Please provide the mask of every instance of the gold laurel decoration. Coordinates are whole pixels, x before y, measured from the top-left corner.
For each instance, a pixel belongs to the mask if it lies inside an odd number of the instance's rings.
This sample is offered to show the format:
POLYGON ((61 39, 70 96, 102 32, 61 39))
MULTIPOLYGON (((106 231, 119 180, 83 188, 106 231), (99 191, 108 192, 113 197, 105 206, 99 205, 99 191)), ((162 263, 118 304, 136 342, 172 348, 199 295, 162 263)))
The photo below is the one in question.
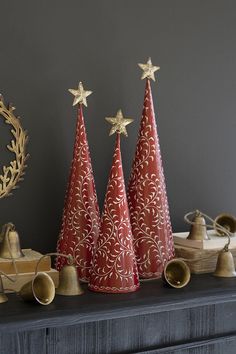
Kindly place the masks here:
POLYGON ((0 115, 4 117, 5 123, 12 126, 11 132, 14 138, 7 146, 7 149, 11 152, 15 154, 15 160, 11 161, 9 166, 3 166, 2 170, 2 174, 0 174, 0 199, 8 196, 12 195, 11 191, 17 188, 20 181, 23 180, 24 171, 27 166, 26 161, 29 156, 26 152, 26 145, 28 140, 27 131, 24 131, 21 125, 19 117, 16 117, 13 112, 16 108, 9 104, 8 108, 5 106, 2 95, 0 95, 0 115))

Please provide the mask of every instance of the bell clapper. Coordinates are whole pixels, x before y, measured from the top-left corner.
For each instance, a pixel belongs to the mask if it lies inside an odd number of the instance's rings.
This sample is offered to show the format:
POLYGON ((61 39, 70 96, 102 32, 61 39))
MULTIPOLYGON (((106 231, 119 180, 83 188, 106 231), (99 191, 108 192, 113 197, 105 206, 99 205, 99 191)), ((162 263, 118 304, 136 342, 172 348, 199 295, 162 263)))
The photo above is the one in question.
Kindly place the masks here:
POLYGON ((230 236, 234 236, 236 233, 236 219, 233 215, 226 213, 222 213, 215 218, 214 223, 214 228, 218 235, 219 236, 227 236, 227 233, 223 230, 218 228, 217 225, 219 225, 229 232, 230 234, 230 236))
POLYGON ((166 263, 164 268, 162 277, 165 283, 167 283, 170 287, 177 288, 181 288, 185 286, 189 283, 191 276, 190 270, 188 266, 182 259, 178 258, 175 258, 170 260, 166 263))

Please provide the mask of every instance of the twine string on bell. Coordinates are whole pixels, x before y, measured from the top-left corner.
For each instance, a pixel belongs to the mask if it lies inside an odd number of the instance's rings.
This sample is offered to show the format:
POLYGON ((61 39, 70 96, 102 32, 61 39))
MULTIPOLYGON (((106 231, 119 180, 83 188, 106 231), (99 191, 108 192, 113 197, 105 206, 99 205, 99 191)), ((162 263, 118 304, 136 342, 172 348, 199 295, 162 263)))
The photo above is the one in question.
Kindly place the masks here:
MULTIPOLYGON (((4 276, 10 281, 13 283, 15 283, 17 281, 19 273, 17 268, 15 260, 12 254, 9 238, 9 232, 6 237, 7 241, 7 244, 10 255, 13 265, 15 272, 15 277, 13 277, 5 273, 4 271, 0 270, 0 278, 2 275, 4 276)), ((4 288, 4 292, 5 291, 17 292, 14 289, 10 288, 4 288)))
MULTIPOLYGON (((228 237, 228 241, 223 248, 223 250, 228 251, 231 241, 230 236, 232 235, 231 234, 227 229, 216 222, 208 215, 198 210, 197 210, 186 213, 184 216, 184 219, 187 223, 191 225, 195 225, 196 223, 188 218, 191 216, 197 213, 199 213, 205 218, 212 222, 212 224, 197 224, 206 227, 210 229, 216 229, 225 232, 226 236, 228 237)), ((179 257, 184 261, 188 261, 186 262, 192 263, 204 260, 207 260, 214 257, 219 254, 219 250, 209 256, 196 258, 192 260, 187 258, 185 258, 179 257)))
POLYGON ((190 220, 189 219, 188 217, 197 213, 199 213, 204 217, 213 223, 211 224, 197 224, 203 226, 204 226, 211 229, 216 229, 225 233, 228 238, 228 242, 226 243, 224 247, 227 250, 229 248, 231 241, 230 237, 231 235, 231 234, 228 229, 227 229, 213 220, 211 217, 204 213, 198 210, 194 210, 196 211, 187 212, 189 213, 185 214, 184 219, 188 224, 193 225, 195 224, 195 222, 190 220))
POLYGON ((172 287, 177 288, 181 288, 187 285, 190 280, 190 276, 191 272, 188 266, 188 263, 193 263, 198 261, 202 261, 217 256, 217 261, 215 270, 213 275, 219 277, 236 277, 235 267, 233 258, 232 254, 229 250, 230 243, 231 241, 230 237, 231 233, 224 227, 220 225, 216 222, 210 217, 206 214, 196 210, 188 213, 184 216, 184 220, 191 225, 200 225, 207 228, 212 228, 223 231, 228 237, 228 241, 225 245, 222 250, 218 250, 209 256, 205 257, 201 257, 193 259, 179 257, 171 260, 166 263, 163 273, 163 278, 165 283, 172 287), (202 216, 213 224, 206 224, 204 219, 204 224, 188 219, 192 215, 197 215, 195 214, 202 216))
POLYGON ((38 272, 38 269, 39 265, 43 258, 44 259, 46 257, 51 256, 49 257, 54 256, 58 256, 63 257, 68 259, 68 261, 69 265, 73 265, 74 263, 74 259, 71 255, 67 255, 62 253, 52 252, 54 253, 47 253, 41 257, 40 258, 37 263, 36 266, 35 270, 35 274, 39 273, 38 272))
POLYGON ((6 278, 12 282, 16 282, 18 278, 18 273, 19 275, 17 268, 15 260, 12 254, 9 238, 9 234, 8 232, 6 236, 7 242, 7 244, 10 255, 13 265, 15 272, 15 277, 10 276, 4 272, 5 271, 0 270, 0 274, 5 276, 6 278))

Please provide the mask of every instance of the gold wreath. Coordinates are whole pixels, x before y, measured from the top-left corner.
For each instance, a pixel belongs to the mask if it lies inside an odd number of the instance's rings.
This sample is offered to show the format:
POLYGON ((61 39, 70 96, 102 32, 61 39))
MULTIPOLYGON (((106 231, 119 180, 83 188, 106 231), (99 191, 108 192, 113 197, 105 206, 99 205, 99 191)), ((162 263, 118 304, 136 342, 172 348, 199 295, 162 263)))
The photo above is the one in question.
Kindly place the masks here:
POLYGON ((23 130, 23 129, 20 123, 19 117, 16 117, 13 112, 16 108, 9 104, 8 109, 4 104, 3 98, 0 94, 0 113, 4 118, 6 124, 10 124, 13 128, 11 132, 14 138, 11 143, 7 145, 7 149, 15 154, 15 160, 10 162, 10 166, 3 166, 2 170, 2 174, 0 176, 0 199, 7 196, 11 195, 12 190, 18 187, 17 184, 23 179, 24 171, 26 164, 25 163, 29 155, 25 153, 26 144, 28 140, 27 132, 23 130))

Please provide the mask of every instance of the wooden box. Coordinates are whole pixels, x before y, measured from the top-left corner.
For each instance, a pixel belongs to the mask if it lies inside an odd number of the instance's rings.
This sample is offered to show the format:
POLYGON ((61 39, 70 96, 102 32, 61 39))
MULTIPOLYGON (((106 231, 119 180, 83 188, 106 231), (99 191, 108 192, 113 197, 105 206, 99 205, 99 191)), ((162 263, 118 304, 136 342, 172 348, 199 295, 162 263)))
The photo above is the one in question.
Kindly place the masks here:
MULTIPOLYGON (((16 259, 15 260, 16 266, 19 274, 20 273, 26 273, 35 272, 36 267, 37 263, 42 256, 42 254, 31 249, 23 249, 22 251, 24 255, 24 257, 16 259)), ((0 258, 0 270, 6 273, 7 274, 13 274, 15 273, 15 269, 13 263, 11 259, 8 259, 0 258)), ((40 262, 38 269, 38 271, 50 271, 51 267, 51 259, 49 256, 45 256, 40 262)))
MULTIPOLYGON (((177 245, 175 243, 175 251, 176 257, 184 258, 190 269, 192 274, 209 273, 213 273, 215 270, 218 254, 222 248, 218 249, 210 250, 199 249, 177 245), (189 261, 186 260, 189 259, 189 261)), ((235 263, 236 261, 236 248, 232 248, 234 249, 230 249, 233 255, 235 263)))
MULTIPOLYGON (((216 230, 208 230, 207 232, 210 239, 208 240, 196 240, 186 239, 190 232, 187 232, 173 233, 174 243, 176 245, 184 246, 185 247, 202 249, 209 250, 213 249, 211 250, 223 249, 224 245, 228 242, 228 240, 227 236, 220 236, 214 231, 216 230)), ((231 248, 236 248, 236 235, 231 237, 230 249, 231 248)))

